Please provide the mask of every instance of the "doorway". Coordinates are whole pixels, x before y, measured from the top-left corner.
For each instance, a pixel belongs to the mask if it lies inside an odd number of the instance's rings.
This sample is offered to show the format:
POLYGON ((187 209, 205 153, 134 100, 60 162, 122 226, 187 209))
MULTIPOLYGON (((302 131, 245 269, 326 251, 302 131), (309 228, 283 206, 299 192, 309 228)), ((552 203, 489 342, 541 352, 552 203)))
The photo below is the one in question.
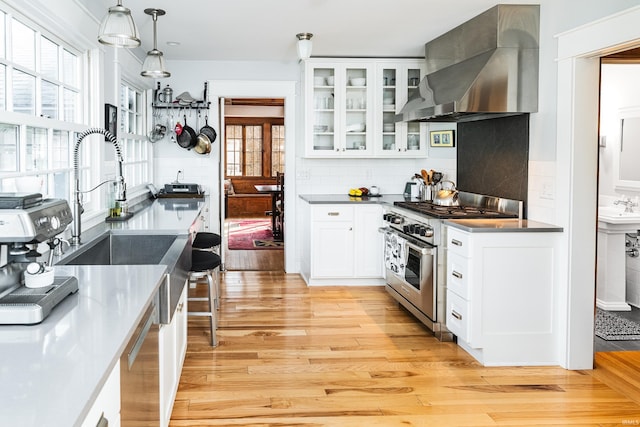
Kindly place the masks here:
MULTIPOLYGON (((634 138, 626 138, 626 143, 622 143, 621 130, 632 127, 622 125, 627 122, 626 117, 637 117, 640 112, 639 98, 640 56, 640 49, 632 49, 601 57, 600 71, 600 109, 598 179, 598 206, 617 207, 621 212, 625 209, 621 202, 637 200, 640 188, 640 181, 636 181, 636 155, 623 154, 635 149, 634 138), (631 171, 622 173, 625 160, 632 160, 631 171)), ((625 351, 640 351, 640 340, 634 339, 640 336, 640 276, 635 272, 640 271, 640 259, 637 255, 639 242, 637 229, 631 224, 627 230, 610 230, 602 228, 607 225, 599 222, 597 244, 597 284, 596 295, 597 301, 594 352, 625 351), (612 251, 618 252, 612 257, 612 251), (611 287, 611 283, 618 284, 611 287)), ((638 207, 630 207, 638 213, 638 207)))
POLYGON ((284 207, 283 203, 284 187, 281 183, 285 175, 285 149, 284 98, 224 98, 224 113, 225 139, 223 144, 225 203, 224 245, 225 255, 225 270, 230 271, 284 271, 284 207), (271 191, 275 185, 280 191, 271 191))
POLYGON ((594 365, 594 318, 595 286, 597 182, 598 158, 597 146, 598 134, 598 106, 600 57, 639 46, 640 27, 630 24, 640 21, 640 9, 632 8, 558 35, 557 73, 556 194, 564 194, 565 198, 556 207, 557 221, 565 230, 562 242, 562 253, 566 254, 566 262, 562 262, 561 268, 566 279, 558 289, 565 310, 559 310, 558 322, 561 333, 561 341, 566 343, 561 356, 561 365, 568 369, 592 369, 594 365))
MULTIPOLYGON (((225 116, 226 99, 284 99, 284 163, 286 167, 288 177, 295 177, 296 169, 295 159, 296 147, 295 143, 296 127, 296 106, 298 102, 296 91, 297 81, 217 80, 210 80, 209 85, 212 89, 210 97, 211 101, 212 116, 217 117, 220 141, 226 141, 224 122, 225 116)), ((295 184, 295 179, 288 179, 283 201, 288 218, 284 238, 283 262, 285 273, 295 273, 299 271, 296 261, 296 247, 298 243, 295 238, 297 225, 296 221, 295 184)), ((225 192, 224 188, 225 174, 224 152, 222 143, 218 146, 219 152, 219 161, 218 170, 220 178, 219 198, 217 206, 220 220, 219 228, 224 239, 225 231, 225 192)), ((222 254, 222 271, 227 269, 227 258, 223 249, 222 254)))

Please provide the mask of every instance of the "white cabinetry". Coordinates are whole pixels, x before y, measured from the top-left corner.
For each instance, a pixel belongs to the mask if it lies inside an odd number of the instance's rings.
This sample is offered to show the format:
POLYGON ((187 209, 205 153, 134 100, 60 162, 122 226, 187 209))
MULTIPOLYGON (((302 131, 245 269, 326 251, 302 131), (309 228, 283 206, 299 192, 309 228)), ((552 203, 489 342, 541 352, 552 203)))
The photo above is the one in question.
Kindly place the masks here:
POLYGON ((80 427, 93 427, 97 426, 99 421, 103 418, 108 422, 108 426, 113 427, 120 427, 120 360, 118 359, 116 363, 90 409, 83 422, 80 427))
POLYGON ((311 238, 309 244, 309 251, 305 256, 309 258, 310 271, 305 278, 309 284, 381 284, 383 279, 383 237, 377 230, 382 224, 382 208, 376 204, 364 204, 357 206, 346 204, 319 204, 312 205, 310 218, 311 238))
POLYGON ((554 286, 558 270, 555 264, 558 232, 468 232, 448 226, 447 231, 447 328, 458 338, 458 344, 484 365, 539 365, 558 364, 558 332, 554 324, 554 286))
POLYGON ((160 364, 160 390, 161 412, 161 426, 168 426, 178 385, 186 351, 187 333, 187 303, 186 299, 187 287, 185 285, 177 306, 176 311, 170 324, 161 326, 159 334, 160 364))
POLYGON ((306 155, 310 157, 381 157, 426 156, 426 126, 420 123, 394 123, 394 116, 403 106, 423 75, 424 61, 415 60, 357 59, 312 59, 305 61, 304 76, 305 98, 305 127, 306 155))
POLYGON ((427 149, 426 124, 417 122, 403 122, 395 123, 395 115, 399 112, 409 99, 411 92, 417 90, 417 86, 424 75, 425 64, 423 60, 404 60, 400 63, 396 62, 379 60, 376 64, 375 117, 376 126, 374 151, 377 156, 392 157, 423 157, 427 155, 427 149))

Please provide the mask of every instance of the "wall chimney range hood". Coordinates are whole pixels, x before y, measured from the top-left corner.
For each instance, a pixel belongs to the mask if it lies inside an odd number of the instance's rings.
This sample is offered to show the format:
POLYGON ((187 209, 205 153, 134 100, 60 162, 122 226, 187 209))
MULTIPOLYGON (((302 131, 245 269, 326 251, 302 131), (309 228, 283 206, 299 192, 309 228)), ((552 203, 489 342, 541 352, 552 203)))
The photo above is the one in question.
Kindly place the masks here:
POLYGON ((499 4, 435 39, 425 44, 426 75, 399 114, 395 116, 395 122, 412 121, 467 121, 537 112, 538 108, 539 17, 539 5, 511 5, 499 4))

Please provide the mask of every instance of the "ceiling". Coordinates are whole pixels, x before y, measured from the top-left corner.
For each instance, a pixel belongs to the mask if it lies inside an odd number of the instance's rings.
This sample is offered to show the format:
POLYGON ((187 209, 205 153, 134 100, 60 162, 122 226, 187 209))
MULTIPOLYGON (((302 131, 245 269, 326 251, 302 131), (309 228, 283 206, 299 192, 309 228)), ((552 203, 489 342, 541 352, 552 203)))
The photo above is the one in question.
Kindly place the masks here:
MULTIPOLYGON (((425 43, 496 4, 493 0, 395 0, 391 1, 353 0, 158 0, 149 1, 123 0, 123 5, 131 10, 143 43, 138 53, 141 58, 153 45, 152 17, 143 13, 145 8, 164 9, 167 14, 158 18, 158 49, 163 52, 166 60, 295 61, 297 57, 296 48, 296 33, 313 32, 313 57, 423 57, 425 43), (166 42, 180 42, 179 46, 169 46, 166 42)), ((117 0, 78 0, 100 20, 109 7, 116 4, 117 0)), ((521 1, 504 1, 500 3, 524 3, 521 1)))

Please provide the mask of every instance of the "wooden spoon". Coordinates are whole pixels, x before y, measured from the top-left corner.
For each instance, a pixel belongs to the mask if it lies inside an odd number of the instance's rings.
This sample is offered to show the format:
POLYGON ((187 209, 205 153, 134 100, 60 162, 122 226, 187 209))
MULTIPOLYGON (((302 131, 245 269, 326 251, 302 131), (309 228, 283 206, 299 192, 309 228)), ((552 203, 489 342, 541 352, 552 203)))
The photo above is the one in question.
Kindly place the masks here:
POLYGON ((429 176, 426 170, 424 169, 421 170, 421 175, 423 179, 423 181, 427 184, 429 184, 430 180, 429 181, 429 176))

